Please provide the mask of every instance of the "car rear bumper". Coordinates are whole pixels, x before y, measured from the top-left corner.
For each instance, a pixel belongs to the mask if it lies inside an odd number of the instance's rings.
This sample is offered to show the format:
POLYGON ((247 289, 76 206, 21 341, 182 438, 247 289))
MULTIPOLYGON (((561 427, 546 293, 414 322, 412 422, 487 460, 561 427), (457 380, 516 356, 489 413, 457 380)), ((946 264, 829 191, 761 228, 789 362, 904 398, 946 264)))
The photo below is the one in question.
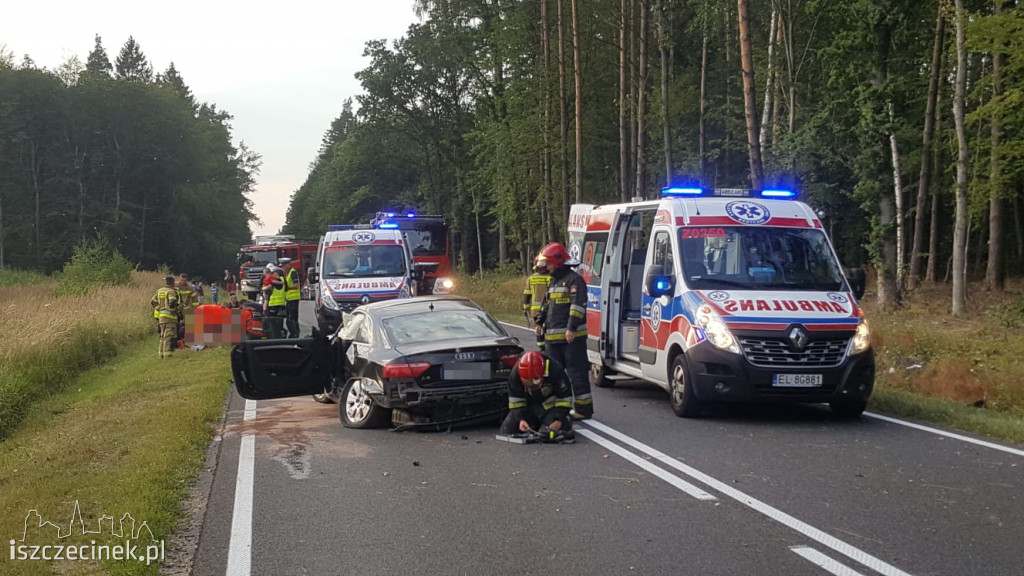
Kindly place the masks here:
POLYGON ((454 405, 474 408, 478 406, 482 411, 489 411, 503 406, 507 407, 508 385, 506 381, 430 388, 421 387, 413 381, 388 383, 383 394, 374 394, 374 399, 382 406, 386 408, 411 409, 427 408, 445 405, 454 405))
POLYGON ((754 366, 742 355, 718 349, 708 342, 689 350, 686 355, 690 382, 698 399, 711 401, 770 402, 798 402, 867 401, 873 389, 875 366, 873 350, 847 357, 836 367, 800 368, 754 366), (775 374, 821 374, 821 386, 805 387, 784 387, 772 385, 775 374))

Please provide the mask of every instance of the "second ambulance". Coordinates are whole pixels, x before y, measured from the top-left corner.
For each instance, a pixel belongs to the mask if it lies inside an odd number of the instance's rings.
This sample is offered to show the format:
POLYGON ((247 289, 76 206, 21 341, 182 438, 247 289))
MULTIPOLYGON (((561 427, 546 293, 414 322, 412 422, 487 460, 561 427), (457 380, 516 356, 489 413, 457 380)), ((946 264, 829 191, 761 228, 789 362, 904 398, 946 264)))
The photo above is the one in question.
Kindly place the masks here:
POLYGON ((588 284, 587 333, 592 386, 611 386, 615 374, 646 380, 667 389, 675 413, 686 418, 699 415, 704 404, 713 401, 827 402, 836 416, 857 417, 863 412, 873 388, 875 365, 869 328, 836 255, 815 212, 788 190, 751 191, 734 189, 667 188, 659 200, 597 206, 577 205, 572 209, 570 227, 581 251, 579 272, 588 284))

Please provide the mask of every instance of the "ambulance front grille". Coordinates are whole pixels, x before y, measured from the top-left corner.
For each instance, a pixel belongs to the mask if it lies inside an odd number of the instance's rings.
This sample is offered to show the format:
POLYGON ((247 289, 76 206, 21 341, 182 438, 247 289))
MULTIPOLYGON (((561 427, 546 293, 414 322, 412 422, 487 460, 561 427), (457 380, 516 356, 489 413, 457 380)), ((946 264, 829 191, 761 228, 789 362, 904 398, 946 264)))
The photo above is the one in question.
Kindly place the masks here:
POLYGON ((834 367, 840 365, 845 360, 850 338, 822 340, 813 340, 807 343, 803 350, 794 350, 787 338, 747 337, 740 337, 739 342, 745 356, 750 363, 756 366, 776 368, 780 367, 799 368, 817 368, 834 367))

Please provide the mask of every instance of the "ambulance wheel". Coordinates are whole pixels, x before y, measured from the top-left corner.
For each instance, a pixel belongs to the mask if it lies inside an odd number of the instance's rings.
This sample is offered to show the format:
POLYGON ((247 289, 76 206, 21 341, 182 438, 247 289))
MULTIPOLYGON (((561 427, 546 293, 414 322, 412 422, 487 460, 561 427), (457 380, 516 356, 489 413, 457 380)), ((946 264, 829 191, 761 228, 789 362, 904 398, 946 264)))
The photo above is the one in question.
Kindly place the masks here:
POLYGON ((697 417, 701 409, 701 404, 694 394, 693 387, 689 377, 685 356, 681 352, 673 358, 669 375, 670 393, 670 399, 673 410, 677 416, 687 418, 697 417))
POLYGON ((588 375, 591 387, 606 388, 614 387, 615 382, 607 377, 614 373, 614 372, 602 363, 591 363, 588 375))
POLYGON ((830 402, 830 408, 834 416, 843 419, 852 419, 859 418, 867 407, 867 400, 856 400, 854 401, 836 401, 830 402))
POLYGON ((344 427, 364 429, 385 426, 390 420, 390 412, 379 406, 367 392, 363 390, 357 379, 352 379, 344 386, 339 404, 339 417, 344 427))

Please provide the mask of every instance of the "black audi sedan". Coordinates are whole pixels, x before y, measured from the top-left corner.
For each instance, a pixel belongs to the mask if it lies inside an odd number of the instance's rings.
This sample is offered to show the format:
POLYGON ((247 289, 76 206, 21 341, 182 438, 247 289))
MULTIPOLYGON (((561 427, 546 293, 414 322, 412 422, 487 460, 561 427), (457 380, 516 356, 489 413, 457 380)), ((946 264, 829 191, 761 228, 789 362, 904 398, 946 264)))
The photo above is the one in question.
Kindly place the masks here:
POLYGON ((319 402, 338 402, 341 423, 348 428, 371 428, 393 424, 398 427, 443 427, 475 421, 500 418, 506 410, 508 378, 522 351, 517 340, 509 335, 492 316, 466 297, 436 295, 363 304, 344 317, 342 326, 331 336, 315 333, 309 338, 246 341, 234 347, 230 356, 235 387, 243 398, 260 400, 313 394, 319 402))

